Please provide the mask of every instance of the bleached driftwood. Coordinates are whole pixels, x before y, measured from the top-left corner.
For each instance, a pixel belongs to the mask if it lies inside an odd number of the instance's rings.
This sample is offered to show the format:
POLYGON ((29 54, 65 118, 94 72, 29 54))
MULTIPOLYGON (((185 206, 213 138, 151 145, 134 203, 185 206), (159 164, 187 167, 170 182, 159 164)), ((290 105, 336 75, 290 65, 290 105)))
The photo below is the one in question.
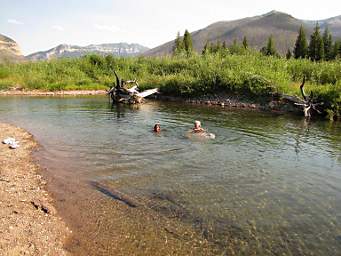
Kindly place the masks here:
POLYGON ((324 103, 322 102, 318 103, 314 103, 313 100, 313 94, 312 90, 309 97, 305 94, 304 87, 306 79, 304 75, 302 84, 300 85, 300 89, 302 96, 304 100, 302 103, 295 103, 295 105, 302 106, 303 108, 304 115, 306 118, 310 118, 312 114, 312 113, 314 109, 317 113, 321 114, 321 111, 316 107, 323 105, 324 103))
POLYGON ((114 71, 116 79, 116 85, 110 88, 108 92, 114 104, 115 103, 124 103, 133 104, 142 103, 144 98, 148 96, 158 92, 158 88, 148 90, 141 92, 138 91, 138 87, 139 85, 136 79, 134 80, 127 80, 127 81, 120 79, 116 72, 117 71, 114 71), (133 87, 129 88, 126 87, 131 84, 135 84, 133 87))

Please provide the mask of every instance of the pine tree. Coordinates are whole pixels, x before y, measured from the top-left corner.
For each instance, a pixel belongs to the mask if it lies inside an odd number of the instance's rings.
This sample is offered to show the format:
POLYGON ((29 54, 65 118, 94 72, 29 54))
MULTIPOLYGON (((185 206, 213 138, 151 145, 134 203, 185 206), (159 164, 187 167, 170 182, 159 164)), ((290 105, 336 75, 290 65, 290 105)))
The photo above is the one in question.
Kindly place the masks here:
POLYGON ((226 40, 225 42, 224 40, 222 46, 223 50, 226 50, 227 48, 226 40))
POLYGON ((202 52, 203 55, 206 55, 210 53, 210 49, 211 47, 209 42, 207 40, 206 44, 205 44, 203 49, 202 52))
POLYGON ((174 46, 173 50, 173 54, 176 55, 180 54, 183 50, 184 48, 183 41, 182 41, 180 36, 180 32, 177 33, 177 37, 176 37, 174 46))
POLYGON ((185 30, 183 41, 184 49, 186 51, 187 55, 191 55, 193 51, 193 45, 191 35, 188 31, 189 30, 185 30))
POLYGON ((264 46, 260 49, 260 53, 262 53, 264 55, 268 54, 267 53, 267 48, 268 47, 264 46))
POLYGON ((304 58, 307 56, 308 52, 308 45, 306 37, 305 32, 303 25, 301 25, 301 28, 300 26, 298 37, 297 37, 294 49, 294 56, 296 59, 300 58, 304 58))
POLYGON ((333 49, 332 35, 331 34, 328 28, 329 27, 326 27, 323 35, 324 53, 324 58, 325 60, 329 60, 332 59, 333 49))
POLYGON ((240 48, 238 44, 236 39, 234 39, 232 45, 229 46, 229 50, 231 54, 239 54, 240 52, 240 48))
POLYGON ((243 41, 242 43, 244 48, 247 49, 248 47, 248 42, 246 36, 244 36, 243 41))
POLYGON ((324 49, 323 38, 321 37, 319 24, 317 22, 313 33, 311 36, 311 37, 309 45, 309 56, 311 60, 315 61, 319 61, 323 59, 324 59, 324 49))
POLYGON ((268 38, 268 40, 265 53, 266 53, 267 56, 276 56, 278 55, 275 47, 274 42, 272 35, 268 38))
POLYGON ((218 40, 216 45, 217 51, 218 52, 220 52, 222 49, 222 45, 220 41, 218 40))
POLYGON ((292 57, 292 53, 289 47, 286 54, 286 59, 290 59, 292 57))
POLYGON ((341 41, 335 41, 334 46, 333 44, 332 59, 338 59, 336 58, 341 57, 341 41))

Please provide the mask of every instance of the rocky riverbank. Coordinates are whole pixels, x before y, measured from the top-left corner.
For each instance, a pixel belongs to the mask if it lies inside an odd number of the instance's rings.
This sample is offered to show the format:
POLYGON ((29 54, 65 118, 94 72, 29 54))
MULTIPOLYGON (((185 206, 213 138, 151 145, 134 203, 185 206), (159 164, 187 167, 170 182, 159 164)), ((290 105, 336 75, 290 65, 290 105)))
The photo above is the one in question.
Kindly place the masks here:
POLYGON ((228 108, 245 109, 255 110, 268 111, 283 113, 294 113, 302 115, 303 113, 301 106, 296 106, 295 103, 300 102, 300 99, 294 96, 282 95, 274 95, 273 97, 261 100, 252 100, 236 96, 234 95, 223 94, 219 95, 212 95, 200 97, 192 98, 187 98, 175 97, 163 95, 157 95, 153 98, 163 101, 184 102, 191 104, 200 105, 215 106, 219 106, 228 108))
POLYGON ((32 160, 31 154, 37 144, 34 140, 32 135, 22 129, 9 125, 0 123, 0 129, 1 141, 7 137, 12 137, 19 141, 19 147, 16 149, 10 149, 6 144, 0 144, 0 255, 68 255, 68 253, 63 247, 64 241, 71 232, 60 218, 57 213, 53 205, 53 201, 49 194, 44 189, 46 183, 39 174, 39 168, 32 160))

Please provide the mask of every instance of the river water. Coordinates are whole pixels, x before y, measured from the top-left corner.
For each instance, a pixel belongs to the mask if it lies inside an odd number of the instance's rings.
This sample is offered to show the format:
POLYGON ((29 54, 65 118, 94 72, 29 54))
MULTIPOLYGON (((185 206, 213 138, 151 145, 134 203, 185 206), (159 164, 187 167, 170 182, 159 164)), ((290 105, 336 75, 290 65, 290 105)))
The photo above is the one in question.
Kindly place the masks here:
POLYGON ((174 103, 149 102, 139 106, 111 106, 105 96, 83 97, 0 97, 0 120, 18 125, 30 131, 42 146, 36 156, 42 166, 48 169, 43 173, 49 181, 49 188, 56 199, 57 208, 75 233, 66 248, 76 254, 106 255, 117 254, 153 255, 162 254, 277 255, 341 255, 341 124, 322 121, 308 122, 299 117, 217 107, 194 106, 174 103), (216 135, 215 139, 205 139, 187 134, 195 120, 201 120, 203 127, 216 135), (158 136, 151 131, 155 122, 160 122, 162 131, 158 136))

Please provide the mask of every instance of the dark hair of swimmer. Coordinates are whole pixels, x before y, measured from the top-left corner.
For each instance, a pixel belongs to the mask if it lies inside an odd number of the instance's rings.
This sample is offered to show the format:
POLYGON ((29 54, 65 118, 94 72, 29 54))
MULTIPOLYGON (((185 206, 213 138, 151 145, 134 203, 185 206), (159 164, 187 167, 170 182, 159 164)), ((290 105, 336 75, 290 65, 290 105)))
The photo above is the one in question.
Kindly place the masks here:
POLYGON ((153 131, 158 133, 159 132, 161 131, 161 128, 159 123, 158 123, 154 125, 154 127, 153 131))

